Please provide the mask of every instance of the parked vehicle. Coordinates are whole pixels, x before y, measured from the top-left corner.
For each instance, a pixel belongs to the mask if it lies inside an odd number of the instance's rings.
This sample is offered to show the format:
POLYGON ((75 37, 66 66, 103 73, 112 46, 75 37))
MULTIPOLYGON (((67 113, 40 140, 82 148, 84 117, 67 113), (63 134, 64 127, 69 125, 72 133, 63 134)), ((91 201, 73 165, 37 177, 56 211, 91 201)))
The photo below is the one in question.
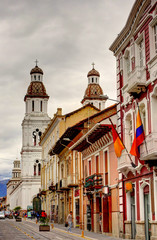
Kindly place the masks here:
POLYGON ((5 215, 4 211, 0 211, 0 219, 5 219, 5 215))
POLYGON ((10 211, 5 211, 5 217, 8 218, 9 218, 9 217, 11 213, 10 211))

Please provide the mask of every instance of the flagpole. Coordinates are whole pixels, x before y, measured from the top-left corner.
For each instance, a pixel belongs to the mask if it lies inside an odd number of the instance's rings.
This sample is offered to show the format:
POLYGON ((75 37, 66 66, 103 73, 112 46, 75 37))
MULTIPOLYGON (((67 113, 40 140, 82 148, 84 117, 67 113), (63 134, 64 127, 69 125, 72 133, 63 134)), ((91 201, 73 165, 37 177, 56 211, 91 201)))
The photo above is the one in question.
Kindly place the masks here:
POLYGON ((132 159, 126 147, 123 142, 116 129, 114 126, 114 125, 110 117, 109 118, 109 119, 114 129, 117 133, 119 138, 120 138, 121 142, 123 145, 128 155, 131 162, 131 164, 135 169, 136 166, 132 160, 132 159))

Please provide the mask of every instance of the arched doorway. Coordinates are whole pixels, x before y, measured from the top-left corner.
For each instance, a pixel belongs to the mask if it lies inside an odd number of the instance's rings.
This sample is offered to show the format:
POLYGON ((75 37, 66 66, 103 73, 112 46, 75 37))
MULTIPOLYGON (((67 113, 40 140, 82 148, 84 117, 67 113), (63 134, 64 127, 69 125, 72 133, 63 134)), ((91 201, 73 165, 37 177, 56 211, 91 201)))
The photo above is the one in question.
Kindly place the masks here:
POLYGON ((36 196, 33 200, 33 210, 36 212, 40 212, 41 210, 41 199, 37 197, 36 196))

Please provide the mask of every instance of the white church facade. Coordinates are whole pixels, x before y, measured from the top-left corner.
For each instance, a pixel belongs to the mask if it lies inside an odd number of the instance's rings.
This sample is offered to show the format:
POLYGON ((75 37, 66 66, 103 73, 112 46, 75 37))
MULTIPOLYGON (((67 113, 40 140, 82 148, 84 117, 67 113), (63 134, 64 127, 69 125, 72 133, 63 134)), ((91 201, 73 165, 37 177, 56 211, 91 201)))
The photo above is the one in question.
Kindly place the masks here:
POLYGON ((41 156, 42 150, 39 144, 41 136, 50 121, 50 118, 47 113, 47 107, 49 96, 47 95, 45 87, 43 83, 43 71, 37 65, 30 72, 31 77, 31 81, 26 94, 24 98, 25 104, 25 114, 24 118, 22 122, 22 138, 21 161, 21 176, 20 181, 9 194, 10 205, 10 209, 14 209, 16 206, 20 206, 22 209, 26 210, 28 206, 33 206, 33 199, 38 193, 41 186, 41 156))

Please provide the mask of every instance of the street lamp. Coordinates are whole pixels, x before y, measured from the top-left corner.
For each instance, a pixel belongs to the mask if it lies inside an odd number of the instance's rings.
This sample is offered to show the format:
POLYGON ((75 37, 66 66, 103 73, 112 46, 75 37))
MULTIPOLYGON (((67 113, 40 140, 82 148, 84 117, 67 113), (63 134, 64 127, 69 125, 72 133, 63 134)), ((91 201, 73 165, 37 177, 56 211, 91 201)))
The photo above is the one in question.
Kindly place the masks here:
POLYGON ((105 100, 109 100, 114 101, 118 103, 120 103, 120 101, 118 100, 109 98, 107 95, 100 95, 100 99, 101 98, 105 100))
POLYGON ((76 143, 74 141, 69 138, 64 138, 61 140, 71 142, 76 143))

